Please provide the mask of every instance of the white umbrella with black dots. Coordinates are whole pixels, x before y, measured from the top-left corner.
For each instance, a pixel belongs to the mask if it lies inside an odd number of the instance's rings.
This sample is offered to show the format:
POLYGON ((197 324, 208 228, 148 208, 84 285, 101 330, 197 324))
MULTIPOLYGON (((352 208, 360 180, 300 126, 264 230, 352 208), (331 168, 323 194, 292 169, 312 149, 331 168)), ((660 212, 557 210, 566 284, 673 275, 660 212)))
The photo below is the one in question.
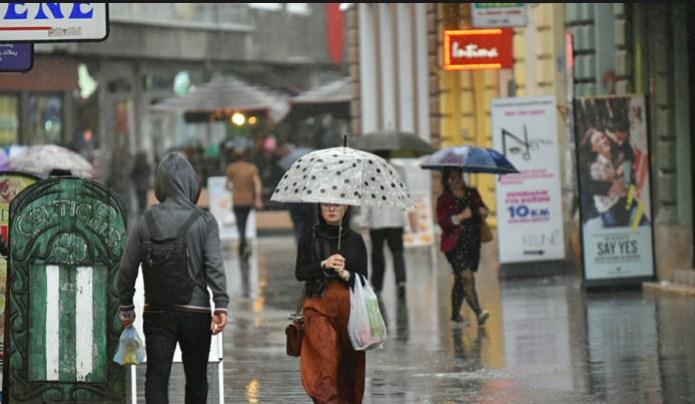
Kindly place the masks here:
POLYGON ((371 153, 343 146, 317 150, 304 155, 294 162, 281 179, 271 197, 272 201, 285 202, 331 203, 359 206, 393 206, 405 209, 412 205, 409 192, 395 169, 384 159, 371 153))

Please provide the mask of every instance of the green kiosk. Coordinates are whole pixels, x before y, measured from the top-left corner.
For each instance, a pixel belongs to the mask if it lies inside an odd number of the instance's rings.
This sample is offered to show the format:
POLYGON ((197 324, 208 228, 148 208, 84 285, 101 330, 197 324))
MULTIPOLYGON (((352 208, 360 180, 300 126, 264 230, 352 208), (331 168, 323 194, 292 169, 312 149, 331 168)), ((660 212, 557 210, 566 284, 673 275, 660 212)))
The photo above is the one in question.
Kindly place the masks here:
POLYGON ((8 318, 5 339, 6 363, 4 367, 4 403, 83 403, 98 404, 125 403, 126 384, 125 369, 112 361, 122 328, 117 316, 118 306, 116 283, 119 262, 126 242, 126 216, 122 204, 114 194, 98 182, 72 177, 53 177, 33 184, 18 195, 10 205, 8 318))

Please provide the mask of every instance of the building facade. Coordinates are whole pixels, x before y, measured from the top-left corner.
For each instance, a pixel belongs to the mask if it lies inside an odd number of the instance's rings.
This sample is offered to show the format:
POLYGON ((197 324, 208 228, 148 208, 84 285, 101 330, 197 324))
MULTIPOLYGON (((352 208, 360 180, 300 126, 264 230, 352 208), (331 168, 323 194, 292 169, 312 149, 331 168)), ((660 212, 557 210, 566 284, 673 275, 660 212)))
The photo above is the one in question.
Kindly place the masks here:
MULTIPOLYGON (((397 121, 398 114, 384 106, 392 105, 394 111, 409 110, 409 106, 428 101, 427 109, 418 109, 415 113, 428 113, 430 126, 426 132, 434 145, 445 147, 466 144, 492 147, 491 100, 501 97, 528 96, 554 96, 558 105, 557 142, 560 147, 560 164, 567 263, 576 273, 581 273, 581 231, 579 223, 577 170, 573 102, 578 97, 641 94, 645 96, 648 121, 648 142, 650 150, 652 208, 656 278, 670 281, 673 270, 693 267, 693 185, 691 103, 694 46, 688 42, 690 30, 687 23, 694 9, 686 4, 651 5, 628 3, 528 3, 526 26, 513 28, 514 68, 498 70, 445 71, 443 67, 444 30, 473 28, 470 3, 439 3, 419 6, 426 27, 413 29, 407 34, 389 28, 398 20, 401 5, 360 5, 352 9, 349 25, 351 76, 354 80, 354 112, 353 127, 356 132, 397 121), (397 89, 405 82, 415 82, 427 76, 427 96, 419 91, 413 101, 400 95, 410 90, 392 90, 387 77, 398 77, 397 89), (416 59, 427 59, 427 72, 413 71, 410 81, 398 75, 412 73, 399 57, 411 51, 416 59), (413 32, 427 32, 426 47, 408 39, 413 32), (397 54, 383 44, 399 44, 397 54), (413 50, 402 51, 409 42, 413 50)), ((470 177, 492 209, 494 225, 496 177, 480 175, 470 177)), ((434 195, 440 192, 434 180, 434 195)))

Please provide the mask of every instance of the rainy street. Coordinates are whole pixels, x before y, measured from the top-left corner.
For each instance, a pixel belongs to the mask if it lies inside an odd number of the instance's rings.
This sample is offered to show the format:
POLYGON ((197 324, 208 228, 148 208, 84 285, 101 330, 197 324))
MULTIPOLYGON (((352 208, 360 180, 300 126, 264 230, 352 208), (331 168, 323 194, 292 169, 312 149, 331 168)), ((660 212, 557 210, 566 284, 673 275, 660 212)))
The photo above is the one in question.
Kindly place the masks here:
MULTIPOLYGON (((452 279, 448 265, 441 253, 436 254, 436 265, 432 265, 430 249, 409 249, 406 256, 408 280, 406 300, 397 299, 388 251, 384 291, 382 297, 389 336, 384 348, 368 352, 365 403, 446 403, 469 402, 522 403, 695 403, 695 347, 687 342, 695 324, 695 312, 692 299, 651 295, 640 290, 584 293, 579 277, 568 276, 500 281, 492 259, 485 256, 478 276, 479 294, 483 305, 492 316, 481 330, 475 324, 453 325, 449 320, 449 295, 452 279)), ((284 331, 289 313, 293 311, 300 288, 293 275, 294 245, 292 236, 261 236, 248 266, 241 266, 232 247, 227 254, 228 285, 230 294, 230 323, 224 333, 224 397, 226 403, 310 403, 300 383, 298 359, 286 356, 284 331)), ((183 402, 183 373, 181 364, 175 364, 172 374, 171 402, 183 402)), ((218 366, 209 364, 210 404, 219 402, 218 366)), ((144 367, 140 366, 138 376, 138 402, 143 402, 144 367)), ((474 318, 467 307, 463 316, 474 318)))

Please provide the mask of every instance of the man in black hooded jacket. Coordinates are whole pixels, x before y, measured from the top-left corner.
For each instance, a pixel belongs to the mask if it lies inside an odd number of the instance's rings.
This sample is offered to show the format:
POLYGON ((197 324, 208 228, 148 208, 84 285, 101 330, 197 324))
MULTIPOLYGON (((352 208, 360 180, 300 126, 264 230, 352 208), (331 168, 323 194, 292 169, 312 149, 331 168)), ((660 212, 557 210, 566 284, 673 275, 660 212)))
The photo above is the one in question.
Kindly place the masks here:
MULTIPOLYGON (((171 293, 160 285, 149 285, 145 276, 145 304, 143 317, 147 362, 145 397, 148 404, 168 403, 168 382, 175 348, 178 341, 181 348, 186 379, 185 402, 189 404, 206 402, 208 389, 207 378, 207 366, 211 335, 222 331, 227 321, 227 307, 229 300, 226 290, 226 279, 220 247, 218 224, 210 213, 201 211, 196 205, 201 189, 198 177, 189 162, 178 153, 168 153, 155 171, 155 194, 160 203, 146 210, 156 228, 157 237, 161 239, 175 237, 194 212, 198 214, 186 233, 185 240, 188 271, 192 279, 201 280, 194 285, 188 304, 173 304, 162 307, 153 305, 151 300, 154 295, 171 293), (211 312, 208 288, 212 291, 215 313, 211 312)), ((118 291, 121 303, 120 319, 125 328, 131 326, 135 318, 133 302, 134 287, 139 267, 143 260, 143 246, 151 237, 152 232, 143 215, 131 231, 120 265, 118 280, 118 291)))

